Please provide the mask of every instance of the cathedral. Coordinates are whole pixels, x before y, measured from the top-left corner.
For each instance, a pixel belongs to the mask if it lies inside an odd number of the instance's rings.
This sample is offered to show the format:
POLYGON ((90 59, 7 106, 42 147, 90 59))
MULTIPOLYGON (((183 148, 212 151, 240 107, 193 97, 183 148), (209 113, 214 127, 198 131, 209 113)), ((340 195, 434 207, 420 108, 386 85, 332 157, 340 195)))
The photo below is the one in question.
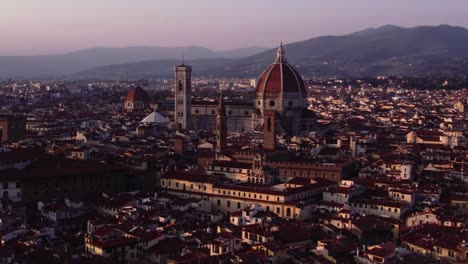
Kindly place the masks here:
POLYGON ((225 129, 229 132, 243 132, 253 130, 257 131, 272 132, 273 138, 276 133, 284 133, 291 136, 306 135, 313 130, 316 119, 315 113, 308 109, 306 89, 302 78, 298 72, 287 62, 282 44, 280 44, 274 62, 263 72, 258 80, 254 98, 249 102, 223 102, 222 97, 216 102, 196 101, 191 98, 191 79, 192 67, 183 64, 175 67, 175 121, 180 124, 182 128, 196 130, 217 130, 217 121, 225 121, 225 129), (223 116, 218 116, 221 109, 223 116))

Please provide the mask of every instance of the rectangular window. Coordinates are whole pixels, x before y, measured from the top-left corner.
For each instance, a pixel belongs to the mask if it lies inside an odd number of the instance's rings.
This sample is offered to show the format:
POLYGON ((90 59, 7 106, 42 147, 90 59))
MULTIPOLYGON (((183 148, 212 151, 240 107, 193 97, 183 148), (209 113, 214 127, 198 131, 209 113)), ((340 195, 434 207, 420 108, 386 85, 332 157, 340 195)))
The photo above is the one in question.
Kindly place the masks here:
POLYGON ((238 202, 237 207, 239 210, 241 208, 241 204, 242 203, 238 202))
POLYGON ((217 201, 217 205, 220 206, 221 202, 219 198, 217 201))
POLYGON ((227 201, 227 207, 230 208, 231 206, 231 205, 230 201, 227 201))

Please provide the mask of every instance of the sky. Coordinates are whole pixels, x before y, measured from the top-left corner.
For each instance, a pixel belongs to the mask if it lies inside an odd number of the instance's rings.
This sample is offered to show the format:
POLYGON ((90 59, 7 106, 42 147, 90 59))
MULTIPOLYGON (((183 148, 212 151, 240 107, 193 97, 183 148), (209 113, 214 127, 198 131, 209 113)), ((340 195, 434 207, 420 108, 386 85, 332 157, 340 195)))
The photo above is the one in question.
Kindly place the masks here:
POLYGON ((95 47, 160 46, 170 47, 199 45, 215 50, 223 50, 255 46, 274 47, 280 41, 289 43, 323 35, 342 35, 368 28, 391 24, 408 27, 446 24, 468 28, 468 0, 463 0, 0 0, 0 55, 25 55, 54 54, 95 47))

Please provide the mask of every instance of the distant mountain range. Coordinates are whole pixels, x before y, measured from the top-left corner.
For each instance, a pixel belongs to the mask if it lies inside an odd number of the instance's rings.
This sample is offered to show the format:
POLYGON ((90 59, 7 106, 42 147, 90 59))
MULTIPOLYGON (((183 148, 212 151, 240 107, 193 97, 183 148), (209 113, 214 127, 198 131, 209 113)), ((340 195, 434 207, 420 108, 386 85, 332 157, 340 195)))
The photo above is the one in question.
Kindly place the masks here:
POLYGON ((239 58, 249 56, 269 49, 268 48, 254 47, 220 51, 216 52, 204 47, 190 46, 192 47, 176 47, 172 48, 164 47, 136 47, 114 48, 103 47, 81 50, 64 54, 54 55, 26 56, 0 56, 0 77, 24 77, 28 78, 35 77, 61 77, 92 68, 108 65, 130 63, 147 60, 166 60, 170 59, 177 60, 179 64, 183 58, 187 60, 200 59, 233 58, 239 58))
MULTIPOLYGON (((435 75, 439 76, 468 75, 468 29, 445 25, 408 28, 387 25, 379 28, 371 28, 343 36, 324 36, 284 45, 287 60, 298 69, 301 74, 308 77, 354 77, 384 75, 435 75)), ((276 49, 251 48, 220 52, 215 52, 202 47, 167 48, 153 47, 134 47, 132 48, 97 48, 60 55, 23 57, 0 57, 0 77, 69 76, 78 78, 114 79, 172 77, 172 66, 181 62, 181 53, 185 54, 186 64, 193 66, 194 76, 229 77, 257 77, 274 60, 276 49)))

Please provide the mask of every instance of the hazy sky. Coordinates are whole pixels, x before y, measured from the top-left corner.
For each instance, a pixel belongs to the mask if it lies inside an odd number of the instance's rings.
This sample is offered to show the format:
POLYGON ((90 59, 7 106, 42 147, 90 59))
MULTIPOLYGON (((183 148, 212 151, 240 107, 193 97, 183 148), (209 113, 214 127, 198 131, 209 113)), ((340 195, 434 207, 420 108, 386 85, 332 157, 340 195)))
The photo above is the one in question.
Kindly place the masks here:
POLYGON ((468 0, 463 0, 0 0, 0 55, 9 55, 57 53, 92 47, 103 46, 121 47, 126 46, 175 46, 198 45, 218 50, 252 46, 274 47, 281 40, 286 43, 302 40, 321 35, 335 35, 344 34, 370 27, 376 27, 387 24, 394 24, 407 27, 421 25, 432 25, 447 24, 468 27, 468 0))

